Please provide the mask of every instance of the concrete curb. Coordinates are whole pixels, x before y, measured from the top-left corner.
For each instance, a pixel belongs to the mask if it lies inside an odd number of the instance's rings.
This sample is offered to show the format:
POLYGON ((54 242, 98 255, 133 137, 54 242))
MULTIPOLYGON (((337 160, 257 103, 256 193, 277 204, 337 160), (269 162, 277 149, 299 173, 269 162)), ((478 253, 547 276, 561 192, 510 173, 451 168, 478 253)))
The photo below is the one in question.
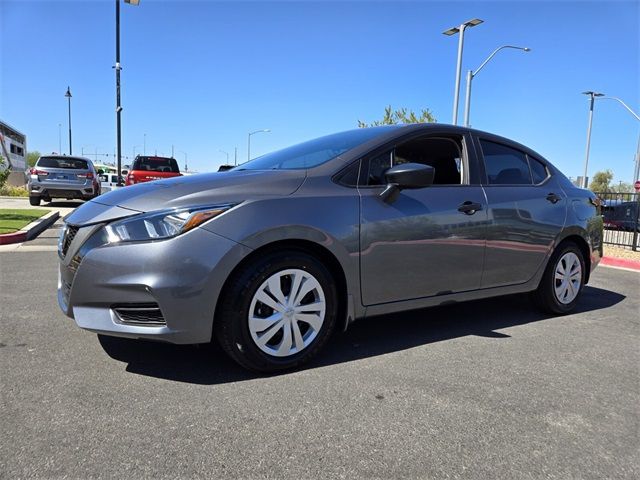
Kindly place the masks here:
POLYGON ((0 245, 4 245, 24 242, 36 238, 40 233, 48 228, 56 222, 60 216, 58 211, 51 211, 27 225, 17 232, 6 234, 0 234, 0 245))
POLYGON ((613 257, 608 257, 604 256, 600 261, 600 265, 604 266, 622 268, 636 271, 640 271, 640 261, 634 260, 625 259, 613 257))

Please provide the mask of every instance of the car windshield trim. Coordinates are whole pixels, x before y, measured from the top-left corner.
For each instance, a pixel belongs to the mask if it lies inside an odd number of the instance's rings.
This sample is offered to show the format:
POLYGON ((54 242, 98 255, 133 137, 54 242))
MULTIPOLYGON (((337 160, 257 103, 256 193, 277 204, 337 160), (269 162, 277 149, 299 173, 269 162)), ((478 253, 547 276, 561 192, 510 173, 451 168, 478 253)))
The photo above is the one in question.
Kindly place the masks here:
POLYGON ((401 128, 401 125, 384 126, 355 129, 318 138, 263 155, 231 169, 236 171, 249 170, 301 170, 316 167, 325 163, 360 145, 394 129, 401 128))

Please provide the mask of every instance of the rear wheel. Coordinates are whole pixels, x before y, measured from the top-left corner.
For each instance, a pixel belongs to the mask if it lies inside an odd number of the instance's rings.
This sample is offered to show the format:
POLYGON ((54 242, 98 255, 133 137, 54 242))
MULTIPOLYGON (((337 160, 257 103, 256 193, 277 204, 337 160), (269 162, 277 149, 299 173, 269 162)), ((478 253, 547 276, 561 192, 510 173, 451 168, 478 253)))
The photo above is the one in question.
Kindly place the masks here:
POLYGON ((575 307, 583 288, 585 276, 585 263, 583 255, 578 246, 571 241, 560 245, 551 258, 538 288, 533 294, 534 302, 544 311, 557 314, 565 314, 571 312, 575 307))
POLYGON ((29 200, 30 205, 35 206, 39 206, 41 202, 41 198, 39 197, 31 196, 30 195, 29 200))
POLYGON ((234 275, 224 293, 215 323, 215 338, 225 352, 241 365, 249 369, 262 372, 271 372, 298 367, 308 361, 320 351, 334 330, 337 313, 337 291, 330 273, 323 264, 309 254, 299 251, 286 251, 270 254, 250 264, 234 275))

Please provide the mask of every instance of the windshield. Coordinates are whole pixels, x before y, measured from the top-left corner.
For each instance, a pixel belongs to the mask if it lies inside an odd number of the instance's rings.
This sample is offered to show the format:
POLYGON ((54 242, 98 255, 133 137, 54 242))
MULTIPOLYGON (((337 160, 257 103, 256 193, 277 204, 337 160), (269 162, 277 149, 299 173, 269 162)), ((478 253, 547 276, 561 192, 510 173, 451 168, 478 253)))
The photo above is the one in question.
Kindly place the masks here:
POLYGON ((88 170, 88 162, 85 160, 73 158, 57 157, 42 157, 37 161, 37 166, 43 168, 52 168, 69 169, 88 170))
POLYGON ((363 128, 334 134, 322 137, 302 143, 274 152, 265 155, 236 167, 234 170, 261 170, 284 169, 305 169, 320 165, 334 158, 351 149, 372 139, 397 126, 385 126, 383 127, 363 128))

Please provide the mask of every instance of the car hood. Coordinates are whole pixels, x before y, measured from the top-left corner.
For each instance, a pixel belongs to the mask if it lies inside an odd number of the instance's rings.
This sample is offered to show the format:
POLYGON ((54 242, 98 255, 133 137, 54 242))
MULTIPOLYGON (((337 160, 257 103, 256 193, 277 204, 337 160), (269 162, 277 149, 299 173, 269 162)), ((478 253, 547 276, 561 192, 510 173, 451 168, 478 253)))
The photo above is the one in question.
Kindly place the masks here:
POLYGON ((137 213, 166 209, 240 202, 261 197, 282 196, 293 194, 304 181, 307 172, 298 170, 271 170, 267 171, 241 170, 176 177, 164 180, 143 183, 118 189, 104 194, 79 207, 67 218, 67 222, 78 225, 107 221, 137 213))

